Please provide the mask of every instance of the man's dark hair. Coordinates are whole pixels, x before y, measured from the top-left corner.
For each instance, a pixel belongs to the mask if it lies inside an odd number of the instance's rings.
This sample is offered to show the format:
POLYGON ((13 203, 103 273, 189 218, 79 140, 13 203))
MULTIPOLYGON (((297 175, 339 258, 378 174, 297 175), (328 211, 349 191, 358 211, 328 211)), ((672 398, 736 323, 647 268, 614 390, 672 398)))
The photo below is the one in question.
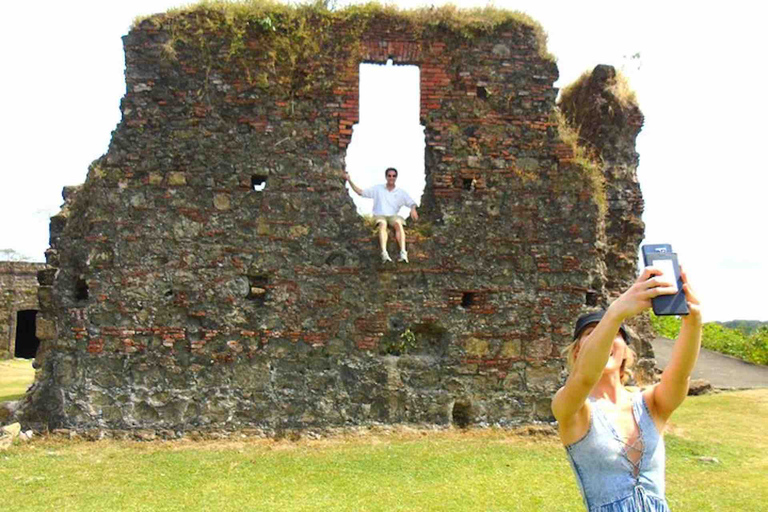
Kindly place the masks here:
POLYGON ((385 170, 385 176, 386 178, 390 170, 395 172, 395 177, 398 177, 398 171, 394 167, 390 167, 385 170))

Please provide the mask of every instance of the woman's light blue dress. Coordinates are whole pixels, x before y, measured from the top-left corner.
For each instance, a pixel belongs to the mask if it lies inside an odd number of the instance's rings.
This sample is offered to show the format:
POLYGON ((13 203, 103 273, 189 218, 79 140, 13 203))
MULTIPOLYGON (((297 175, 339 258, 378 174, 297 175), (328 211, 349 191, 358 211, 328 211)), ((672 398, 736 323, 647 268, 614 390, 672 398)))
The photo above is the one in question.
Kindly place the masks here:
POLYGON ((670 512, 665 497, 665 450, 663 438, 657 430, 641 392, 633 396, 632 410, 639 429, 639 436, 634 449, 643 452, 636 467, 629 458, 626 450, 631 449, 619 435, 611 422, 596 402, 590 398, 590 425, 587 433, 582 439, 566 447, 570 462, 577 479, 588 512, 670 512))

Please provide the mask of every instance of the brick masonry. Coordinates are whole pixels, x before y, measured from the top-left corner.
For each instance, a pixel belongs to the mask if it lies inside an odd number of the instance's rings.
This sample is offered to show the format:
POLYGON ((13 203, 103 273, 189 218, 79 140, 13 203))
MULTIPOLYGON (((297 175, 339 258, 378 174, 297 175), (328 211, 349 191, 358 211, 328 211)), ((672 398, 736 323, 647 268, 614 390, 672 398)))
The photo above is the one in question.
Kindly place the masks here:
MULTIPOLYGON (((125 36, 127 91, 121 105, 123 116, 106 154, 92 164, 82 187, 65 189, 65 208, 52 220, 48 270, 40 275, 45 319, 56 326, 46 340, 43 368, 19 415, 28 423, 81 428, 273 428, 404 422, 448 424, 457 418, 477 424, 509 424, 550 419, 550 397, 563 378, 562 350, 578 313, 608 301, 605 218, 598 207, 595 189, 558 133, 555 110, 557 67, 544 53, 530 24, 509 20, 489 30, 460 31, 439 23, 419 24, 401 13, 387 12, 358 17, 349 11, 240 19, 201 8, 147 18, 125 36), (426 183, 419 221, 408 230, 411 264, 380 265, 376 238, 357 213, 341 178, 345 150, 358 117, 358 64, 389 60, 421 69, 421 122, 426 128, 426 183)), ((623 222, 640 222, 635 210, 617 206, 623 222)), ((615 175, 616 190, 635 176, 615 175)), ((637 251, 636 245, 621 248, 623 255, 637 251)))

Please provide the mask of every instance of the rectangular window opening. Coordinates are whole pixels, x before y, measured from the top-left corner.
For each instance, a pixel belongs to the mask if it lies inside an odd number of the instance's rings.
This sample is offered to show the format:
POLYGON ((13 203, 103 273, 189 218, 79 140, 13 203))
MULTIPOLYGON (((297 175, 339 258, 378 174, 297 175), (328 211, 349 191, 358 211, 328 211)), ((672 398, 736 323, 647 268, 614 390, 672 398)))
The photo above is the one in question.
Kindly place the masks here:
POLYGON ((260 192, 264 190, 266 186, 267 176, 263 175, 253 175, 251 178, 251 188, 253 191, 260 192))
POLYGON ((89 296, 89 288, 84 278, 80 277, 76 279, 75 288, 75 301, 84 301, 88 300, 89 296))
MULTIPOLYGON (((425 128, 420 121, 421 95, 421 69, 416 65, 394 63, 391 57, 388 63, 363 62, 359 66, 359 121, 349 127, 352 129, 351 140, 346 150, 345 159, 346 169, 352 181, 363 190, 386 183, 385 169, 391 167, 398 171, 395 186, 404 191, 419 205, 426 185, 425 164, 425 128)), ((359 214, 372 213, 373 203, 371 199, 361 197, 350 188, 350 193, 359 214)), ((404 205, 398 213, 404 217, 408 216, 408 208, 404 205)))
POLYGON ((263 275, 248 275, 249 285, 249 290, 246 298, 260 305, 265 305, 267 299, 269 282, 267 276, 263 275))

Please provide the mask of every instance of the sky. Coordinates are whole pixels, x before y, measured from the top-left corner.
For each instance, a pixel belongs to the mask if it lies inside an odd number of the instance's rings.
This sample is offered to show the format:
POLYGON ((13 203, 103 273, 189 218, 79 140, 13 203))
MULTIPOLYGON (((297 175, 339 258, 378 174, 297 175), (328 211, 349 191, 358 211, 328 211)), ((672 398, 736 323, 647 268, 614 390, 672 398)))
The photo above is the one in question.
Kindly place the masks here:
MULTIPOLYGON (((721 5, 702 2, 497 0, 493 5, 511 10, 520 10, 538 20, 549 35, 548 50, 557 57, 561 79, 555 85, 563 87, 597 64, 611 64, 624 71, 636 93, 646 122, 636 144, 640 156, 638 174, 645 201, 646 243, 671 243, 702 302, 705 321, 747 319, 768 321, 768 307, 762 294, 768 289, 768 243, 764 226, 768 201, 767 161, 761 150, 765 143, 768 104, 760 97, 766 76, 764 51, 768 46, 761 3, 736 0, 721 5)), ((61 187, 83 183, 89 163, 106 152, 112 132, 120 121, 119 101, 125 92, 122 40, 135 16, 159 12, 185 3, 162 0, 13 2, 3 8, 4 28, 0 31, 0 249, 12 249, 38 262, 48 244, 48 219, 62 204, 61 187)), ((376 141, 374 146, 349 149, 346 163, 353 178, 362 186, 383 182, 383 161, 403 154, 424 152, 417 112, 415 122, 377 134, 371 130, 379 122, 367 121, 365 92, 361 92, 361 123, 355 129, 353 145, 365 139, 376 141)), ((392 112, 391 103, 372 93, 371 116, 376 105, 390 105, 385 111, 402 119, 413 119, 413 111, 392 112)), ((377 70, 360 72, 364 83, 387 83, 375 74, 377 70)), ((397 181, 416 198, 424 184, 397 181)), ((384 89, 400 96, 398 103, 408 103, 406 93, 389 84, 384 89)), ((484 6, 486 2, 454 1, 461 7, 484 6)), ((395 161, 403 176, 413 163, 395 161)), ((401 0, 395 3, 404 7, 423 5, 422 2, 401 0)), ((407 74, 394 79, 408 88, 407 74)))

